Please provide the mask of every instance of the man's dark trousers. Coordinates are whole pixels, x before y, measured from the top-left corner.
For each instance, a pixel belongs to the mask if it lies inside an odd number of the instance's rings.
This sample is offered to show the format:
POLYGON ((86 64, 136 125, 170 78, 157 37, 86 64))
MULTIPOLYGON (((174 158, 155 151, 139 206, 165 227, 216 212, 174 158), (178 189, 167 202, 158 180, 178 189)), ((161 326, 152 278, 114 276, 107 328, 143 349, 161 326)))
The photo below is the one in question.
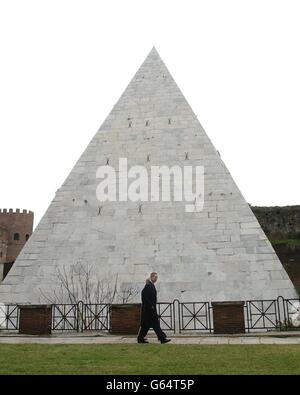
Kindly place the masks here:
MULTIPOLYGON (((156 311, 151 318, 149 316, 150 320, 147 318, 143 323, 143 318, 142 318, 141 323, 141 325, 138 336, 138 339, 142 340, 147 334, 150 328, 153 328, 159 340, 163 340, 167 337, 165 333, 162 330, 160 326, 159 320, 156 311)), ((142 312, 142 317, 143 317, 143 310, 142 312)), ((147 316, 149 313, 147 314, 146 312, 147 316)))

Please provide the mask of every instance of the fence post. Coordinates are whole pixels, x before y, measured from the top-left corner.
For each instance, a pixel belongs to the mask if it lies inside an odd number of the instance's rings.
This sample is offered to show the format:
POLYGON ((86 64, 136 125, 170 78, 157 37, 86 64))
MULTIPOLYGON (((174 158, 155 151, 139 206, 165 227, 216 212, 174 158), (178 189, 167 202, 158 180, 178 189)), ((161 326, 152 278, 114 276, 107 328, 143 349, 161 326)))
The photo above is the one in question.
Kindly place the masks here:
POLYGON ((248 333, 250 333, 250 324, 249 309, 249 305, 247 299, 244 303, 244 308, 246 311, 246 328, 245 328, 248 333))
POLYGON ((178 333, 181 333, 180 313, 180 302, 178 299, 174 299, 173 302, 173 319, 174 331, 174 335, 176 332, 177 326, 178 324, 178 333), (176 309, 176 303, 177 305, 177 312, 176 309), (178 316, 177 318, 177 314, 178 312, 178 316))
POLYGON ((284 328, 285 331, 287 328, 287 321, 285 305, 285 300, 282 296, 278 296, 277 299, 278 318, 279 324, 279 329, 281 332, 284 328), (283 319, 283 324, 281 321, 281 310, 279 301, 281 300, 282 305, 283 319))
POLYGON ((207 308, 206 313, 207 321, 209 329, 209 333, 211 334, 213 330, 212 325, 212 318, 211 316, 213 312, 212 308, 211 301, 207 302, 205 303, 207 303, 206 308, 207 308))
POLYGON ((85 326, 84 309, 85 306, 83 302, 81 301, 80 300, 77 304, 77 332, 79 332, 83 333, 85 326))

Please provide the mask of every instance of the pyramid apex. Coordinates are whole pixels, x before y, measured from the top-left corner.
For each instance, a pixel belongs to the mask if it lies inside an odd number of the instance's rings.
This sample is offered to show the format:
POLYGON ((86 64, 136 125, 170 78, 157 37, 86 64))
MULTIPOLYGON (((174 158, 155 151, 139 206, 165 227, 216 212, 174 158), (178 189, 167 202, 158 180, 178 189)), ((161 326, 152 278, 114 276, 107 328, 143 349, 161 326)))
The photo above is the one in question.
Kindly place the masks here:
POLYGON ((159 69, 163 69, 165 73, 168 73, 167 68, 159 54, 155 46, 153 46, 141 65, 138 71, 139 74, 144 75, 147 69, 148 72, 153 71, 154 68, 159 69))
POLYGON ((155 46, 153 46, 148 55, 148 56, 153 55, 155 55, 159 57, 158 51, 157 50, 155 46))

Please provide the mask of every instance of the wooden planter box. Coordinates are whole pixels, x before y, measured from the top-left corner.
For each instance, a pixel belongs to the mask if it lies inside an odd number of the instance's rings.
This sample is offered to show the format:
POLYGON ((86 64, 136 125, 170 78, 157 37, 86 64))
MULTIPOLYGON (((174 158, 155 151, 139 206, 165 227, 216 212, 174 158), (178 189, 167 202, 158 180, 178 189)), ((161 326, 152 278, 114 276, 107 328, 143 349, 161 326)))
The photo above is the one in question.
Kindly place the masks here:
POLYGON ((20 312, 19 331, 20 334, 41 335, 51 334, 52 310, 51 305, 19 305, 20 312))
POLYGON ((245 333, 244 307, 244 301, 228 302, 212 302, 213 313, 214 331, 215 334, 230 334, 245 333))
POLYGON ((133 334, 137 335, 139 330, 141 317, 141 303, 137 303, 133 304, 111 304, 110 323, 110 333, 115 334, 133 334))

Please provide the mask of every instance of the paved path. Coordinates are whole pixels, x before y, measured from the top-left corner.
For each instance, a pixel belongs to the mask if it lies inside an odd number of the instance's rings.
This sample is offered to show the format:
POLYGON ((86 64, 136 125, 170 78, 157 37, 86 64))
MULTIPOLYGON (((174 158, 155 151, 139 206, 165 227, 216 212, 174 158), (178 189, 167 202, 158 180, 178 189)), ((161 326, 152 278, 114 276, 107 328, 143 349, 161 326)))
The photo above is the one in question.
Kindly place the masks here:
MULTIPOLYGON (((137 338, 133 337, 106 335, 91 335, 77 334, 79 335, 70 334, 47 336, 34 336, 10 335, 0 334, 0 344, 74 344, 135 344, 137 338)), ((300 334, 284 334, 279 334, 268 335, 262 334, 263 335, 226 336, 217 336, 213 335, 205 336, 178 336, 174 335, 169 337, 173 340, 169 344, 198 344, 202 345, 219 344, 300 344, 300 334)), ((149 343, 159 344, 156 338, 152 336, 148 336, 149 343)), ((140 345, 145 347, 148 345, 140 345)))

